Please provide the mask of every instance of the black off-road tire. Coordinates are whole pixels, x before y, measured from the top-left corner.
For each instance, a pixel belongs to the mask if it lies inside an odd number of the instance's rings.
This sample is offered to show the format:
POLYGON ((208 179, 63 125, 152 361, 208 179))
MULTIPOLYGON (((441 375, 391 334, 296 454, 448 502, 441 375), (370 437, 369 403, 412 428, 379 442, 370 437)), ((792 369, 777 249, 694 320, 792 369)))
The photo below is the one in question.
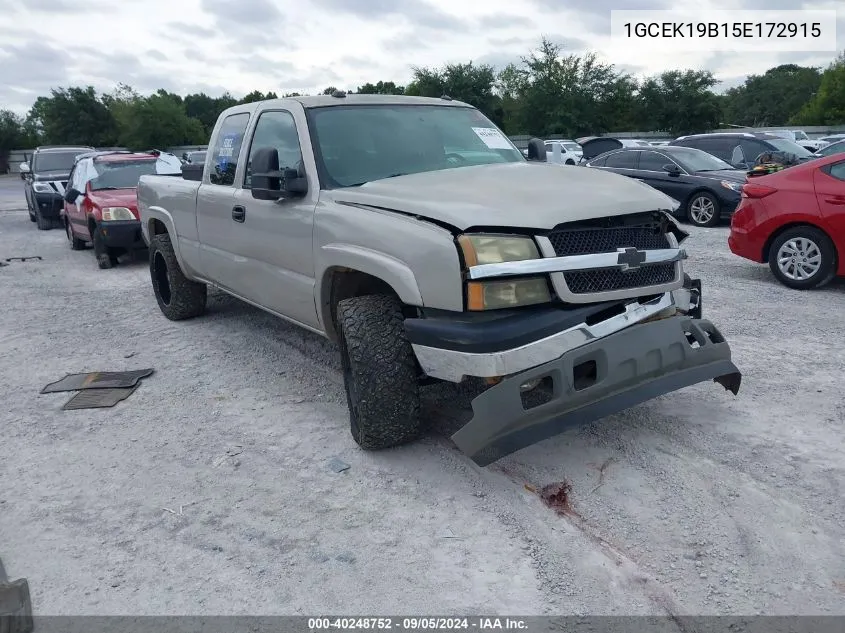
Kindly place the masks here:
POLYGON ((71 249, 77 251, 86 249, 86 241, 78 238, 73 233, 70 221, 66 217, 65 224, 65 228, 69 243, 71 249))
POLYGON ((804 225, 788 229, 777 236, 771 243, 768 254, 768 261, 770 269, 777 280, 787 287, 798 290, 808 290, 822 287, 828 283, 834 278, 836 271, 836 250, 833 243, 826 233, 812 226, 804 225), (799 240, 803 238, 812 241, 817 247, 821 256, 821 265, 815 274, 804 280, 791 279, 780 270, 778 263, 778 253, 783 245, 791 240, 799 240))
POLYGON ((39 230, 49 230, 53 228, 53 220, 49 218, 45 218, 38 207, 36 207, 35 210, 36 223, 39 230))
POLYGON ((154 294, 162 313, 169 319, 175 321, 193 318, 201 315, 205 312, 207 300, 207 284, 192 281, 186 278, 178 263, 169 235, 160 233, 152 238, 149 248, 150 273, 154 294))
POLYGON ((423 430, 417 368, 412 348, 406 337, 401 304, 395 297, 387 295, 368 295, 340 301, 337 307, 337 325, 344 379, 350 414, 350 427, 353 438, 364 450, 380 450, 407 443, 419 437, 423 430))

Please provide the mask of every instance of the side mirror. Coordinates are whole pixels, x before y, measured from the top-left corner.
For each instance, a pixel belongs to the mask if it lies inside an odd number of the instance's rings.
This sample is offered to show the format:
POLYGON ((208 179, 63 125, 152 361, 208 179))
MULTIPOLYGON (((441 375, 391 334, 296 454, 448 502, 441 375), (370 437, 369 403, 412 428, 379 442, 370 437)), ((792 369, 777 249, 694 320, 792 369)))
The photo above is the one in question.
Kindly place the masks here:
POLYGON ((22 162, 19 166, 19 172, 23 174, 27 174, 31 172, 30 166, 29 166, 27 162, 22 162))
POLYGON ((680 170, 677 165, 673 164, 665 164, 662 169, 670 175, 675 176, 680 175, 680 170))
POLYGON ((307 178, 301 177, 298 170, 287 168, 280 171, 278 150, 274 148, 261 148, 256 151, 251 160, 251 191, 254 198, 264 200, 276 200, 305 194, 308 189, 307 178))
POLYGON ((70 204, 74 204, 78 198, 82 193, 74 188, 68 188, 65 192, 63 197, 66 202, 70 204))
POLYGON ((528 161, 546 162, 547 158, 545 146, 544 142, 540 139, 536 138, 531 138, 528 143, 527 154, 528 161))

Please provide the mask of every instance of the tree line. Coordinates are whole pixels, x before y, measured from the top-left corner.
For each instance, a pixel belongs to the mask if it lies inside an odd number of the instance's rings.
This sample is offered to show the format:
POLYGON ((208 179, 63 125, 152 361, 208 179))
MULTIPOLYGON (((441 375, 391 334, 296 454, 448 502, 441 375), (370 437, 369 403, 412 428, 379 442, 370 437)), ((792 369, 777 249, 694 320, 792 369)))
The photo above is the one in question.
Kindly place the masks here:
MULTIPOLYGON (((674 135, 700 132, 728 125, 755 127, 793 125, 800 126, 845 124, 845 51, 825 69, 784 64, 747 78, 743 84, 718 95, 713 89, 719 82, 706 70, 670 70, 640 81, 611 64, 601 62, 595 53, 567 54, 558 45, 544 38, 536 50, 502 69, 472 62, 448 64, 440 68, 414 67, 411 81, 404 86, 388 80, 368 83, 346 92, 364 94, 399 94, 434 97, 446 95, 478 107, 509 135, 526 134, 542 137, 557 135, 574 137, 626 130, 656 131, 674 135)), ((202 93, 183 96, 161 89, 146 97, 121 83, 112 93, 100 94, 91 86, 52 89, 50 95, 38 97, 26 117, 0 109, 0 159, 12 149, 33 147, 40 144, 81 144, 101 147, 156 148, 207 143, 219 113, 233 105, 278 97, 278 93, 254 91, 239 100, 228 93, 216 98, 202 93)), ((322 94, 330 94, 338 88, 329 85, 322 94)), ((296 92, 280 96, 299 96, 296 92)))

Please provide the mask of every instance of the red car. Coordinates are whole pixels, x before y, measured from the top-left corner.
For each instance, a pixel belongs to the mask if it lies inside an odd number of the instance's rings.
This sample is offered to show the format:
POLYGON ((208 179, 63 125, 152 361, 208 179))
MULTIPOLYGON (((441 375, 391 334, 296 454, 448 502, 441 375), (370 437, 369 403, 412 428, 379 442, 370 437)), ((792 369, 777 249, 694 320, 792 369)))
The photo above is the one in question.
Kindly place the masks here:
POLYGON ((64 205, 61 214, 72 250, 82 250, 88 242, 92 243, 99 267, 104 269, 113 267, 121 254, 146 247, 141 236, 136 197, 136 190, 140 176, 146 174, 181 174, 181 161, 175 156, 159 152, 141 152, 118 151, 114 152, 91 152, 78 156, 70 175, 64 197, 64 205))
POLYGON ((831 156, 814 160, 768 175, 752 178, 743 186, 740 203, 732 217, 729 247, 734 254, 759 263, 768 263, 775 277, 786 286, 796 289, 809 289, 822 286, 837 276, 845 276, 845 154, 836 154, 831 156))

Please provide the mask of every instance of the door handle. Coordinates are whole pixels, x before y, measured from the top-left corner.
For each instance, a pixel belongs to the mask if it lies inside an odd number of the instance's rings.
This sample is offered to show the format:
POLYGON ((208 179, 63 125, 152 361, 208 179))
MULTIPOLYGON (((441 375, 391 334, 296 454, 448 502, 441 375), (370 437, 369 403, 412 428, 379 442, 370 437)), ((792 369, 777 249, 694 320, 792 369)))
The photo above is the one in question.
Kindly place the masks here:
POLYGON ((243 223, 245 220, 245 215, 246 211, 243 206, 235 206, 232 210, 232 219, 237 222, 243 223))
POLYGON ((837 205, 845 205, 845 196, 836 196, 832 198, 826 198, 825 201, 830 204, 837 205))

